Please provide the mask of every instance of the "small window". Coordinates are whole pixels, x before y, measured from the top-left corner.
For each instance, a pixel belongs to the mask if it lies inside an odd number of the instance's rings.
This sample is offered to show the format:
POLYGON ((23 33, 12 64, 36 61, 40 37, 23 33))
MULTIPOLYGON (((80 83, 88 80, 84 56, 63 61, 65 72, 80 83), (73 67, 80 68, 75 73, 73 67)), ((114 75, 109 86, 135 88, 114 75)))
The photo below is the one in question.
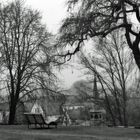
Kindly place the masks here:
POLYGON ((94 117, 94 119, 98 119, 98 114, 95 114, 94 117))
POLYGON ((102 117, 102 115, 100 113, 99 116, 100 120, 102 117))

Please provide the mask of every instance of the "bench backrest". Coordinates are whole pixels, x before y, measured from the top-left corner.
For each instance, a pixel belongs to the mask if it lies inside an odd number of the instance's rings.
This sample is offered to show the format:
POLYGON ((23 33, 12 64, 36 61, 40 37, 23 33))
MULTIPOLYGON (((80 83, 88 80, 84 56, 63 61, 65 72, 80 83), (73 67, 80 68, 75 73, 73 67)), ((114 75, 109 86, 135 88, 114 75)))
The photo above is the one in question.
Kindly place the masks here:
POLYGON ((45 121, 42 115, 43 114, 34 114, 34 117, 37 123, 40 124, 45 124, 45 121))
POLYGON ((27 120, 29 124, 45 124, 45 121, 42 115, 43 114, 36 114, 28 113, 24 113, 24 115, 25 115, 27 120))
POLYGON ((28 113, 24 113, 25 116, 29 124, 36 124, 36 120, 34 118, 33 114, 28 113))

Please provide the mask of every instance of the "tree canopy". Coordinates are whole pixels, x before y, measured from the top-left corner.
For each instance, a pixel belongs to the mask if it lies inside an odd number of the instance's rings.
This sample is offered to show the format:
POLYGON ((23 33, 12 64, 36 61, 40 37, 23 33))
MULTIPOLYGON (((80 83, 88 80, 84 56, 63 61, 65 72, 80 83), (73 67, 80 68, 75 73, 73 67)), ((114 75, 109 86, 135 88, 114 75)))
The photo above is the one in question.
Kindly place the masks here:
POLYGON ((140 1, 138 0, 68 0, 68 4, 69 16, 65 19, 64 20, 60 30, 60 39, 61 43, 65 46, 68 44, 76 46, 73 52, 69 52, 65 55, 72 55, 79 51, 80 48, 85 39, 86 40, 87 40, 96 36, 99 36, 104 37, 115 30, 118 29, 124 28, 125 34, 126 39, 129 47, 131 49, 135 59, 136 63, 140 70, 140 52, 139 48, 140 38, 140 30, 138 26, 140 23, 140 1), (137 26, 133 21, 132 16, 136 18, 135 19, 137 22, 137 26))
POLYGON ((9 96, 9 108, 10 112, 9 119, 9 124, 13 124, 15 119, 16 108, 21 98, 27 95, 31 95, 39 86, 47 87, 46 83, 50 84, 52 81, 50 80, 52 67, 51 59, 51 55, 53 51, 49 42, 52 35, 47 31, 45 26, 41 22, 41 17, 39 12, 35 10, 25 7, 21 1, 15 1, 5 5, 1 5, 0 10, 0 18, 1 22, 0 27, 0 43, 1 63, 1 67, 3 71, 1 79, 4 85, 9 96), (49 79, 47 83, 45 79, 49 79))

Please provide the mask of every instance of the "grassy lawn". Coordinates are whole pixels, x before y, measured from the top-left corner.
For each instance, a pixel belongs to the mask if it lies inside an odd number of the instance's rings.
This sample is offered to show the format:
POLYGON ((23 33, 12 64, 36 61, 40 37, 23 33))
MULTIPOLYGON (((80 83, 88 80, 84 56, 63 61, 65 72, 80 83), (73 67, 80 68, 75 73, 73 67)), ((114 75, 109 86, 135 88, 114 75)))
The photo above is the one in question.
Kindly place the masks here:
POLYGON ((63 127, 61 126, 56 129, 57 128, 47 129, 28 129, 27 126, 21 126, 23 125, 15 126, 1 125, 0 128, 0 140, 139 140, 140 138, 140 129, 124 128, 117 128, 99 127, 87 127, 79 126, 63 127))

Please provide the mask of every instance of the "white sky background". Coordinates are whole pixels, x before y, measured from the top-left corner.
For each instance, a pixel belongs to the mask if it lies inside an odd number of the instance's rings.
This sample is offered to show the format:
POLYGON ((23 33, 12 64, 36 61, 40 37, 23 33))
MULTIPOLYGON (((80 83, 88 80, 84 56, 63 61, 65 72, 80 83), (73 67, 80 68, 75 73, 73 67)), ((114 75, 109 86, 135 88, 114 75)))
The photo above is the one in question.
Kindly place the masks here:
MULTIPOLYGON (((67 14, 67 10, 66 3, 67 0, 24 0, 26 4, 32 8, 39 10, 41 12, 42 16, 43 20, 42 18, 43 23, 45 23, 49 31, 55 34, 58 30, 61 24, 63 19, 65 18, 67 14)), ((59 77, 62 81, 63 79, 64 88, 70 88, 70 87, 75 81, 85 78, 80 76, 82 76, 82 75, 80 70, 77 70, 73 68, 68 67, 70 68, 63 69, 59 75, 59 77)), ((131 20, 132 22, 137 23, 135 17, 134 18, 131 14, 131 20)), ((74 59, 77 57, 73 57, 72 60, 75 63, 76 60, 74 59)), ((91 46, 93 45, 89 45, 87 46, 91 46)), ((11 0, 7 0, 9 1, 11 0)))
MULTIPOLYGON (((61 25, 62 21, 66 16, 67 15, 67 11, 66 2, 68 0, 22 0, 25 4, 25 6, 32 8, 39 11, 41 13, 42 17, 42 23, 47 25, 46 26, 48 31, 54 34, 56 34, 58 30, 61 25)), ((81 73, 77 70, 69 67, 70 68, 63 69, 58 75, 60 79, 63 81, 59 84, 64 84, 60 87, 67 89, 70 88, 75 81, 82 79, 81 77, 81 73)), ((12 1, 15 1, 13 0, 0 0, 0 2, 5 3, 12 1)), ((75 59, 71 60, 74 61, 74 60, 75 59)))
MULTIPOLYGON (((67 10, 66 3, 67 0, 25 0, 26 4, 30 6, 35 9, 39 10, 41 12, 43 20, 42 18, 42 20, 47 26, 48 30, 53 33, 57 33, 58 30, 61 24, 63 19, 65 18, 67 14, 67 10)), ((85 79, 82 75, 82 74, 81 70, 77 70, 74 68, 72 68, 68 67, 70 68, 63 69, 59 75, 59 77, 62 81, 63 80, 64 87, 68 88, 76 81, 83 79, 85 79)), ((136 19, 135 17, 131 15, 131 21, 135 23, 137 25, 136 19)), ((74 64, 76 60, 75 58, 77 58, 73 56, 72 61, 74 64)), ((88 48, 91 49, 89 46, 93 46, 90 44, 89 43, 88 48)))
MULTIPOLYGON (((67 15, 66 0, 26 0, 26 5, 27 5, 35 9, 37 9, 41 12, 42 16, 43 20, 42 18, 43 23, 45 23, 49 31, 53 33, 57 33, 58 30, 62 22, 62 21, 66 16, 67 15)), ((70 68, 63 69, 60 74, 59 77, 62 81, 62 84, 64 84, 64 88, 70 88, 73 83, 78 80, 81 79, 79 70, 74 70, 76 69, 72 68, 68 67, 70 68)))
POLYGON ((47 24, 48 30, 51 32, 56 33, 58 29, 61 24, 62 19, 66 16, 66 0, 25 0, 25 3, 32 8, 39 10, 41 12, 43 20, 43 23, 47 24))
MULTIPOLYGON (((45 25, 46 24, 48 31, 49 31, 55 34, 58 30, 61 24, 62 20, 66 17, 67 13, 66 2, 68 0, 23 0, 27 6, 31 7, 31 8, 39 10, 42 16, 42 21, 45 25)), ((64 87, 69 88, 73 83, 74 82, 81 79, 81 74, 80 70, 76 70, 73 68, 69 68, 71 67, 62 70, 60 75, 58 76, 63 80, 64 86, 64 87)), ((8 2, 13 0, 0 0, 0 2, 8 2)), ((136 20, 133 19, 135 22, 136 24, 136 20)), ((73 60, 74 62, 74 57, 73 60)))
MULTIPOLYGON (((43 23, 45 23, 49 31, 53 33, 57 33, 58 30, 62 22, 62 21, 66 16, 67 15, 66 0, 26 0, 25 3, 27 5, 31 7, 32 8, 39 10, 41 12, 42 16, 43 20, 42 18, 43 23)), ((70 68, 63 69, 60 74, 59 77, 62 81, 62 85, 63 84, 65 85, 61 87, 67 88, 70 88, 72 84, 76 81, 81 79, 81 75, 79 71, 69 67, 70 68)), ((73 60, 74 62, 74 57, 73 60)))

